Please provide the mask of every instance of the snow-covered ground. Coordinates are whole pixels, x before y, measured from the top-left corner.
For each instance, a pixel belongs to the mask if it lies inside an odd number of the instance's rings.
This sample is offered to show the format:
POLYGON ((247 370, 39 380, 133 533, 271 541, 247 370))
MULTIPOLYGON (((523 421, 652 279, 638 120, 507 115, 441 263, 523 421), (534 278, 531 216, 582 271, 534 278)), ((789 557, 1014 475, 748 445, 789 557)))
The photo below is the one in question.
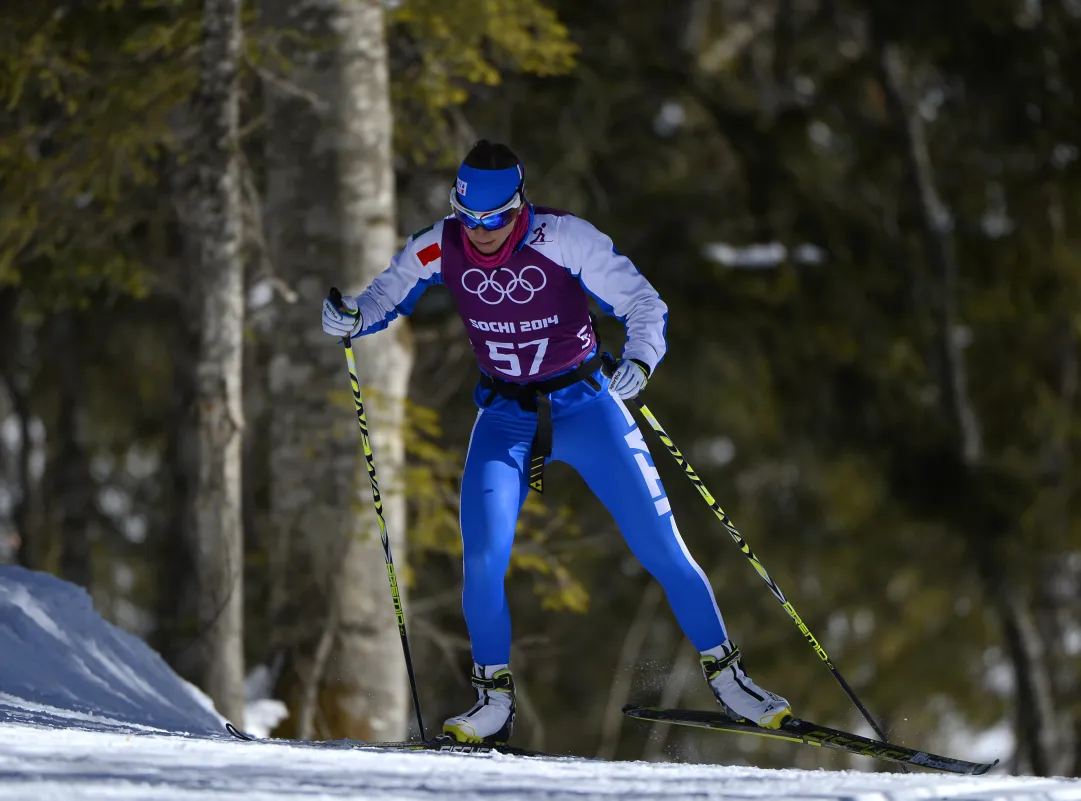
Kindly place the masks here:
POLYGON ((933 799, 1045 799, 1081 801, 1081 780, 1003 776, 957 777, 925 772, 906 774, 845 771, 781 771, 736 767, 594 761, 583 759, 537 759, 507 756, 419 753, 293 745, 268 740, 243 743, 223 735, 220 719, 199 691, 179 679, 149 647, 98 618, 84 592, 55 578, 0 566, 0 799, 130 799, 204 801, 211 799, 416 799, 427 801, 444 798, 537 801, 640 798, 678 799, 933 799))
POLYGON ((533 800, 539 801, 642 798, 677 799, 841 799, 885 801, 889 799, 1081 799, 1081 781, 992 776, 979 777, 830 771, 762 770, 755 768, 643 763, 605 763, 588 760, 541 760, 508 756, 381 752, 297 747, 267 741, 249 743, 201 738, 77 731, 15 724, 0 726, 0 799, 138 799, 178 801, 243 798, 252 801, 283 801, 287 799, 413 799, 419 801, 483 799, 487 801, 533 800))

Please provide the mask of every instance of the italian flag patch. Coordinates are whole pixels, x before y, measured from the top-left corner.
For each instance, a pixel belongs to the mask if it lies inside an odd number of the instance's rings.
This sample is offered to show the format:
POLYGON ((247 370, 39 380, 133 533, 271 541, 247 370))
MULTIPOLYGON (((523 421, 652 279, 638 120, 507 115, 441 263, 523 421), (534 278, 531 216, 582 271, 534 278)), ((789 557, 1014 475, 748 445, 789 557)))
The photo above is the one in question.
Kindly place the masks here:
POLYGON ((417 257, 422 265, 427 265, 441 257, 441 249, 439 243, 434 243, 417 252, 417 257))

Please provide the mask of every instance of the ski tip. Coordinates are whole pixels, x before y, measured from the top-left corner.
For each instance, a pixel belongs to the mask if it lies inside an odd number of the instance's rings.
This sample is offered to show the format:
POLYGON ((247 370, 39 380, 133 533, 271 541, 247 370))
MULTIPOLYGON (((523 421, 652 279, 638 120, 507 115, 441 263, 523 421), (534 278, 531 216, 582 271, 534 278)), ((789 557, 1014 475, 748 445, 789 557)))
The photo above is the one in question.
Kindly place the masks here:
POLYGON ((973 770, 973 774, 978 776, 986 774, 992 769, 999 764, 1000 760, 996 758, 993 762, 979 765, 973 770))
POLYGON ((254 741, 256 738, 252 735, 245 733, 240 730, 230 722, 227 721, 225 725, 226 731, 236 738, 245 741, 254 741))

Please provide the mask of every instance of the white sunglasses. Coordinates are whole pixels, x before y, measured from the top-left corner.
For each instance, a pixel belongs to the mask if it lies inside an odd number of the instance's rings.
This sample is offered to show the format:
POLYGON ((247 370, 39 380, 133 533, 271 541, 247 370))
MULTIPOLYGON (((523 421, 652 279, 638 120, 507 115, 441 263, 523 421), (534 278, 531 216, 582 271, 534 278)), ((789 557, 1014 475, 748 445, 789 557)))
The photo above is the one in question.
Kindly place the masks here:
POLYGON ((522 199, 520 191, 516 191, 510 201, 499 208, 483 212, 476 212, 465 207, 457 200, 455 187, 451 187, 450 192, 450 204, 455 212, 456 218, 469 229, 474 229, 479 226, 491 231, 500 229, 510 222, 511 212, 522 206, 522 199))

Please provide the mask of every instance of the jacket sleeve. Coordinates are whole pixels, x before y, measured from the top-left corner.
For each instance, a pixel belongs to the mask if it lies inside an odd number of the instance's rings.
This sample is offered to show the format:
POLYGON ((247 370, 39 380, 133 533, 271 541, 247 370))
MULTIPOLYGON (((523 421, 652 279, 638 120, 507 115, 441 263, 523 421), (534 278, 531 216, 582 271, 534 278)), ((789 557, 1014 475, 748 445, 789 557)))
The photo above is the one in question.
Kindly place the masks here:
POLYGON ((359 335, 370 334, 384 329, 400 315, 408 316, 413 310, 417 301, 429 286, 442 283, 441 264, 441 243, 443 224, 441 220, 433 226, 413 234, 407 244, 391 261, 389 267, 374 280, 356 299, 364 326, 359 335))
POLYGON ((619 319, 626 326, 627 338, 622 355, 623 359, 635 359, 647 365, 651 374, 666 354, 667 307, 654 288, 629 259, 616 250, 611 238, 584 220, 570 215, 559 218, 559 240, 566 268, 577 277, 584 289, 593 297, 604 312, 619 319))

